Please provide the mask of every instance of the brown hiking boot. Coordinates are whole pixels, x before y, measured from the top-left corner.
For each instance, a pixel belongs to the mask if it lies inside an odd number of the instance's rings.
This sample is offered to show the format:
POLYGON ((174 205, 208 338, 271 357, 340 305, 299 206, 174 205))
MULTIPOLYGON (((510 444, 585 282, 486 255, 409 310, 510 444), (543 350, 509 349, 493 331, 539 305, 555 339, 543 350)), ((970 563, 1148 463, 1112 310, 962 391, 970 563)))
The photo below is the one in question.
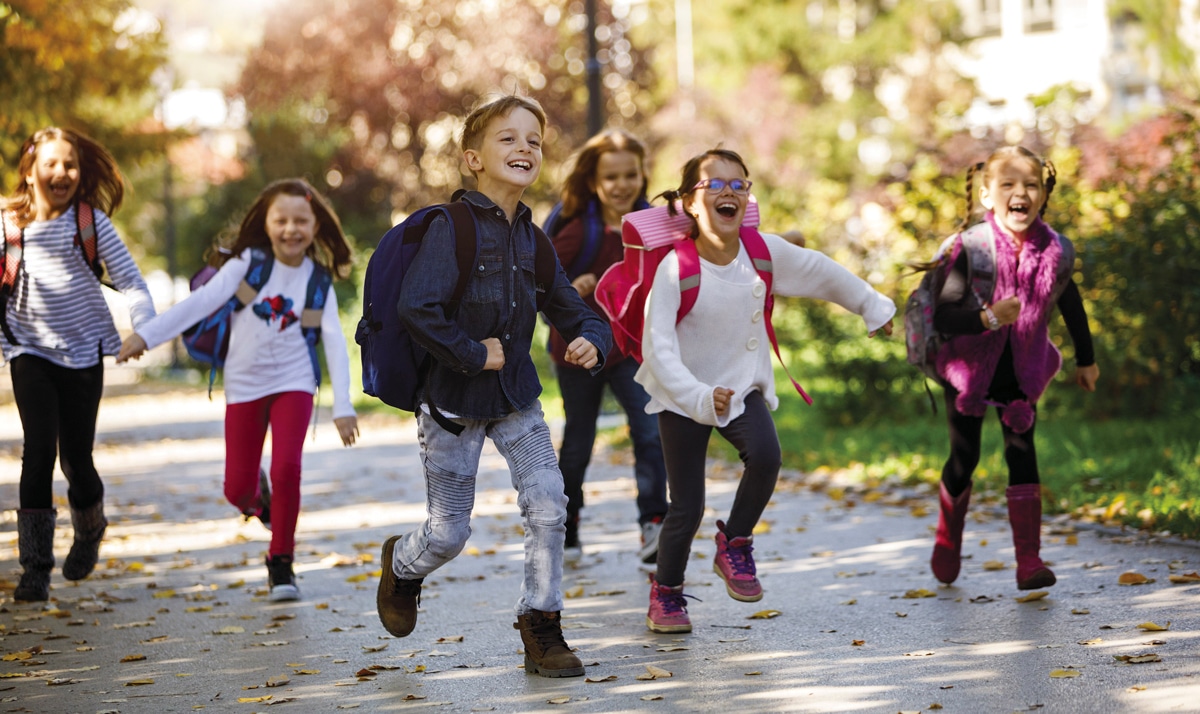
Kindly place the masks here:
POLYGON ((423 578, 410 580, 397 578, 392 567, 394 548, 401 536, 391 536, 382 546, 382 570, 377 593, 377 610, 381 623, 390 634, 396 637, 404 637, 410 634, 415 628, 423 578))
POLYGON ((524 644, 526 674, 539 674, 545 677, 554 678, 582 676, 584 672, 584 666, 578 657, 570 651, 562 635, 560 613, 556 612, 543 612, 534 610, 517 618, 514 628, 519 630, 524 644))

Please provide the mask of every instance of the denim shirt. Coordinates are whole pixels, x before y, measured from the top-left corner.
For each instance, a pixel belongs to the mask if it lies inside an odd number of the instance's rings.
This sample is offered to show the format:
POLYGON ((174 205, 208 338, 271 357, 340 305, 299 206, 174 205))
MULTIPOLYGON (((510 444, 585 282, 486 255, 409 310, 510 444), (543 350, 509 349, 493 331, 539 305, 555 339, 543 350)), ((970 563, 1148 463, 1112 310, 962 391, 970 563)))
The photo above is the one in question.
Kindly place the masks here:
MULTIPOLYGON (((426 377, 423 397, 443 412, 470 419, 494 419, 533 407, 542 389, 531 355, 531 343, 537 316, 535 276, 535 236, 529 207, 520 202, 516 217, 511 226, 501 208, 483 194, 472 190, 463 197, 475 214, 479 246, 474 269, 456 313, 450 317, 452 292, 458 276, 454 237, 448 221, 441 215, 432 222, 405 277, 397 308, 401 319, 416 341, 434 357, 426 377), (503 344, 505 363, 501 370, 483 371, 488 352, 481 340, 495 336, 503 344)), ((610 325, 587 306, 571 284, 556 259, 556 274, 542 313, 569 342, 581 335, 597 348, 599 362, 590 372, 599 372, 612 343, 610 325)))

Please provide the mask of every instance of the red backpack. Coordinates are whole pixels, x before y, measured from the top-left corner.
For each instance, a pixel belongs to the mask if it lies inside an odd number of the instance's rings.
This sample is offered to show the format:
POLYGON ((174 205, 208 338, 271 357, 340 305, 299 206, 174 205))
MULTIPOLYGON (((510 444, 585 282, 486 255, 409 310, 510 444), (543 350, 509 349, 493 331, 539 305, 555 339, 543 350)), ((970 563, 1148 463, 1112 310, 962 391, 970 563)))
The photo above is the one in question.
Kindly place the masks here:
MULTIPOLYGON (((674 249, 678 257, 681 300, 676 319, 677 325, 695 305, 700 285, 700 264, 695 242, 690 237, 691 220, 680 211, 673 216, 665 206, 626 213, 622 225, 623 260, 612 265, 600 278, 595 289, 596 300, 609 317, 614 344, 622 354, 642 362, 642 341, 646 301, 659 265, 665 256, 674 249)), ((759 222, 758 204, 752 199, 748 205, 740 233, 740 238, 766 287, 764 302, 765 328, 776 355, 798 393, 810 405, 813 401, 791 375, 781 357, 771 319, 773 307, 773 264, 765 242, 756 228, 759 222)))

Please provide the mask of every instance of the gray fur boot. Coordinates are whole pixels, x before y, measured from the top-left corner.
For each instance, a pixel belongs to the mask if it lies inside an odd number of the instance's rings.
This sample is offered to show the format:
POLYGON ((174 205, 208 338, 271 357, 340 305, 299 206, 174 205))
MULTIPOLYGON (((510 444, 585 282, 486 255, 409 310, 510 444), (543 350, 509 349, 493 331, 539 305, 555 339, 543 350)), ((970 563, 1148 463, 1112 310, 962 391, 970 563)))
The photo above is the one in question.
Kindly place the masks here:
POLYGON ((55 508, 46 509, 17 509, 19 561, 23 569, 19 583, 13 594, 14 600, 28 602, 48 600, 51 572, 54 566, 53 543, 56 515, 55 508))
POLYGON ((102 498, 92 506, 79 510, 71 508, 71 517, 74 530, 74 538, 72 546, 63 564, 62 571, 65 578, 74 581, 81 580, 89 576, 97 564, 99 547, 108 523, 104 515, 102 498))

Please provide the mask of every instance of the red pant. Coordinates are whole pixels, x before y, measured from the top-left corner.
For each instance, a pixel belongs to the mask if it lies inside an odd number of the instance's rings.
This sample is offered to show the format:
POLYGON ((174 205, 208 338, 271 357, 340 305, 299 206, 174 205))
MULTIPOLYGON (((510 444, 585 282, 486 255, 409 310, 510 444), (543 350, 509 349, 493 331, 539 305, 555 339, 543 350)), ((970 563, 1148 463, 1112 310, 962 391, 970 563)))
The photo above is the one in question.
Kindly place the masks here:
POLYGON ((300 487, 303 442, 313 407, 313 395, 305 392, 283 392, 250 402, 227 405, 225 424, 226 459, 224 492, 227 499, 242 512, 258 513, 260 463, 268 425, 272 435, 272 451, 270 475, 272 536, 269 551, 270 555, 292 555, 294 551, 295 532, 300 506, 300 487))

